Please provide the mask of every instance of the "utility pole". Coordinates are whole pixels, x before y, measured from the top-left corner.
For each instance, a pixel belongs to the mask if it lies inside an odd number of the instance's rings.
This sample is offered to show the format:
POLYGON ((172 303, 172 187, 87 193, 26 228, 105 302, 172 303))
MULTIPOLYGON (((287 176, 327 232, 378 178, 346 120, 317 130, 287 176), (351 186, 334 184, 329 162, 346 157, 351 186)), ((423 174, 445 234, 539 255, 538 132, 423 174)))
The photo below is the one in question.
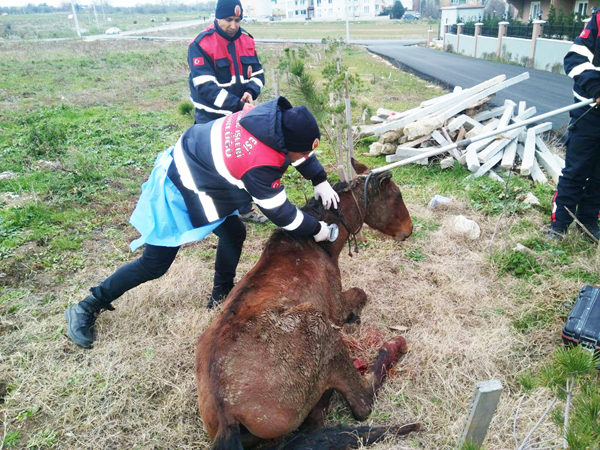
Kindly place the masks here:
POLYGON ((95 17, 95 21, 98 28, 99 28, 98 17, 97 19, 97 14, 95 6, 95 3, 92 3, 95 17))
POLYGON ((73 0, 71 0, 71 4, 73 13, 74 23, 75 21, 76 30, 78 37, 81 38, 81 34, 78 21, 77 16, 75 5, 73 2, 73 0))
POLYGON ((348 0, 346 0, 346 39, 346 43, 349 44, 350 37, 349 24, 349 11, 348 0))
POLYGON ((106 23, 106 20, 104 8, 104 4, 103 0, 101 0, 101 4, 103 17, 104 23, 106 23))

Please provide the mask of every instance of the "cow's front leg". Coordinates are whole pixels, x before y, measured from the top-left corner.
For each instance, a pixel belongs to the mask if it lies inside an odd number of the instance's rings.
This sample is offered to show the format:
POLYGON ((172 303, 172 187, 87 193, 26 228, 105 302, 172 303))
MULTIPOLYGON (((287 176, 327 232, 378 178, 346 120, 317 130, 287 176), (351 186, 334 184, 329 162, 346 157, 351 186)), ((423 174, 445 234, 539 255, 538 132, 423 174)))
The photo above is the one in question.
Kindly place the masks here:
POLYGON ((345 348, 340 348, 332 364, 331 387, 343 394, 349 403, 354 417, 358 420, 364 420, 371 413, 374 397, 385 379, 388 371, 408 349, 406 342, 402 337, 398 337, 382 345, 380 349, 376 360, 370 372, 364 377, 360 375, 354 366, 345 348))
POLYGON ((351 323, 360 324, 360 315, 362 310, 366 304, 368 299, 367 295, 361 288, 352 288, 342 292, 343 300, 342 319, 343 323, 351 323))
POLYGON ((331 398, 333 393, 333 389, 328 389, 323 394, 317 405, 313 408, 300 427, 300 431, 311 433, 324 426, 325 420, 330 404, 331 398))

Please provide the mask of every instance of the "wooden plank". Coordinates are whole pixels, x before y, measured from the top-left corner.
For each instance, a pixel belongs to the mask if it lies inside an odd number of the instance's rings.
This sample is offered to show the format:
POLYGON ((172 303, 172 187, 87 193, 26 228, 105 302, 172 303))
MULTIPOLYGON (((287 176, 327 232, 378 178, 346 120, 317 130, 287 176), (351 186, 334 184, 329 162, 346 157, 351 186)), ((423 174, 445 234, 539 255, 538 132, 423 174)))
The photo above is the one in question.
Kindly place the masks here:
MULTIPOLYGON (((531 176, 534 181, 541 183, 547 183, 547 179, 545 175, 540 168, 536 160, 534 160, 533 166, 531 170, 531 176)), ((517 150, 517 154, 522 161, 524 153, 524 145, 518 143, 517 150)))
POLYGON ((460 127, 458 133, 456 140, 456 142, 458 142, 464 139, 466 133, 466 129, 464 127, 460 127))
POLYGON ((516 138, 509 143, 505 149, 501 163, 501 167, 505 169, 511 169, 513 166, 517 148, 517 143, 516 138))
POLYGON ((455 89, 453 92, 436 97, 424 101, 420 104, 420 108, 424 108, 448 99, 456 97, 459 93, 463 91, 462 89, 458 90, 455 89))
POLYGON ((467 116, 463 114, 458 116, 448 123, 447 127, 450 132, 453 132, 459 129, 465 122, 468 116, 467 116))
MULTIPOLYGON (((460 159, 461 155, 460 151, 458 149, 454 148, 449 150, 449 152, 456 160, 460 159)), ((447 131, 445 127, 442 127, 441 130, 448 144, 452 144, 453 142, 447 131)))
POLYGON ((376 115, 384 119, 385 119, 391 115, 395 115, 402 114, 396 111, 384 108, 378 108, 376 112, 376 115))
POLYGON ((473 119, 480 122, 492 118, 501 116, 507 108, 508 106, 504 105, 503 106, 497 107, 490 110, 484 111, 481 112, 474 116, 473 119))
POLYGON ((509 132, 505 133, 503 138, 497 140, 492 143, 478 154, 478 156, 481 162, 485 162, 499 151, 503 149, 512 141, 516 138, 521 131, 520 127, 519 129, 511 130, 509 132))
POLYGON ((564 169, 565 167, 565 161, 563 158, 556 154, 553 154, 553 158, 554 158, 561 169, 564 169))
POLYGON ((492 170, 488 172, 488 176, 494 180, 500 182, 500 183, 504 183, 506 181, 501 177, 497 174, 497 173, 492 170))
POLYGON ((446 128, 444 127, 442 127, 441 130, 443 135, 450 145, 453 142, 452 139, 449 134, 446 128))
POLYGON ((554 159, 551 153, 545 153, 538 151, 536 151, 537 160, 541 166, 545 169, 548 174, 553 180, 556 183, 558 183, 559 176, 561 175, 561 170, 560 168, 554 159))
POLYGON ((373 123, 377 124, 384 123, 385 121, 385 119, 378 116, 371 116, 370 118, 370 122, 373 123))
POLYGON ((513 117, 513 122, 517 123, 515 122, 523 121, 535 115, 537 111, 536 107, 530 107, 523 112, 518 114, 517 116, 513 117))
POLYGON ((468 116, 466 116, 466 120, 464 124, 465 128, 468 124, 470 126, 471 130, 473 129, 477 129, 485 127, 484 126, 484 125, 476 121, 470 117, 468 116))
POLYGON ((440 131, 436 130, 434 130, 431 135, 431 136, 440 146, 444 146, 449 145, 453 142, 449 141, 442 135, 440 131))
MULTIPOLYGON (((424 108, 421 108, 417 111, 396 121, 378 126, 374 131, 377 136, 386 131, 403 127, 412 122, 426 117, 443 109, 453 104, 464 102, 464 98, 468 100, 467 106, 475 102, 469 99, 478 97, 476 101, 481 98, 484 98, 491 94, 486 94, 482 96, 482 92, 486 92, 492 90, 494 93, 506 87, 505 83, 511 80, 498 82, 506 78, 503 74, 490 80, 488 80, 472 88, 464 90, 456 95, 455 97, 451 97, 424 108), (482 87, 484 87, 483 91, 478 90, 482 87), (497 89, 498 85, 503 87, 497 89)), ((448 118, 453 116, 457 113, 449 115, 448 118)), ((526 71, 527 77, 530 75, 526 71)), ((462 108, 459 112, 466 108, 462 108)), ((513 82, 509 85, 515 84, 513 82)), ((520 78, 518 81, 522 81, 520 78)))
MULTIPOLYGON (((418 155, 424 152, 423 150, 408 148, 410 149, 403 149, 399 147, 395 155, 386 155, 386 162, 390 163, 399 161, 413 157, 418 155)), ((424 158, 415 162, 416 164, 423 165, 428 165, 428 158, 424 158)))
POLYGON ((479 448, 483 443, 488 429, 497 407, 503 387, 500 380, 490 380, 477 383, 475 391, 468 411, 467 416, 459 442, 459 447, 469 441, 479 448))
POLYGON ((527 136, 525 144, 520 173, 527 176, 531 174, 531 172, 535 159, 535 132, 533 128, 527 129, 527 136))
POLYGON ((488 161, 479 168, 472 176, 476 178, 481 176, 488 172, 490 170, 502 159, 503 153, 502 151, 497 151, 494 155, 490 157, 488 161))
MULTIPOLYGON (((434 130, 431 135, 434 140, 440 145, 440 147, 446 146, 452 144, 451 138, 443 136, 438 130, 434 130)), ((454 158, 458 160, 461 155, 456 149, 452 149, 448 151, 454 158)))
MULTIPOLYGON (((496 136, 474 142, 468 145, 466 149, 467 151, 472 149, 476 152, 479 152, 496 139, 496 136)), ((497 128, 499 121, 498 119, 494 119, 494 120, 481 129, 480 133, 471 134, 471 137, 468 132, 466 137, 470 137, 469 138, 481 133, 486 133, 493 130, 497 128)))
POLYGON ((459 103, 454 105, 440 113, 436 115, 442 122, 457 114, 477 102, 503 89, 525 80, 529 78, 529 73, 527 72, 522 73, 522 74, 505 81, 483 91, 459 103))
POLYGON ((543 123, 535 126, 528 129, 528 131, 530 130, 534 130, 535 135, 543 133, 552 129, 552 123, 550 122, 545 122, 543 123))
POLYGON ((480 165, 479 160, 477 156, 477 152, 473 149, 467 149, 466 156, 465 160, 467 165, 468 170, 472 172, 476 172, 479 169, 480 165))
POLYGON ((520 101, 518 107, 518 115, 522 114, 526 109, 526 101, 520 101))
POLYGON ((508 126, 510 121, 513 116, 514 110, 514 106, 507 106, 507 107, 503 114, 497 127, 498 129, 508 126))

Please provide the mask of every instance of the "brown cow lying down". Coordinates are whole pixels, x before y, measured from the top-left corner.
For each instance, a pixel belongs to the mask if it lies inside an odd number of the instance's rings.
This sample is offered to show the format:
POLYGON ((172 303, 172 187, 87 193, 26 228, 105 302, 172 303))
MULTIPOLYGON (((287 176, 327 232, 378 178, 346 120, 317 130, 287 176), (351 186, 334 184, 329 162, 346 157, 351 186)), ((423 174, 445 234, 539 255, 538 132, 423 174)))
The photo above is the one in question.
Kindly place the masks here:
POLYGON ((287 435, 300 427, 299 433, 272 448, 299 449, 343 449, 373 442, 386 433, 403 434, 420 429, 419 423, 396 427, 321 428, 333 389, 339 392, 347 399, 355 419, 365 420, 371 412, 375 394, 389 369, 408 349, 401 336, 383 345, 372 370, 363 377, 355 368, 339 332, 339 327, 357 317, 367 300, 366 294, 359 287, 343 291, 338 263, 339 255, 351 235, 357 233, 365 222, 371 227, 402 241, 412 233, 412 222, 399 190, 388 172, 371 176, 367 191, 367 206, 363 199, 365 176, 359 176, 349 184, 335 186, 340 198, 339 211, 325 211, 316 200, 304 208, 328 223, 338 223, 340 228, 339 238, 333 243, 317 244, 312 237, 297 238, 280 229, 271 236, 259 261, 235 287, 226 300, 222 312, 199 338, 196 349, 196 372, 199 407, 203 422, 215 449, 232 450, 247 448, 287 435))

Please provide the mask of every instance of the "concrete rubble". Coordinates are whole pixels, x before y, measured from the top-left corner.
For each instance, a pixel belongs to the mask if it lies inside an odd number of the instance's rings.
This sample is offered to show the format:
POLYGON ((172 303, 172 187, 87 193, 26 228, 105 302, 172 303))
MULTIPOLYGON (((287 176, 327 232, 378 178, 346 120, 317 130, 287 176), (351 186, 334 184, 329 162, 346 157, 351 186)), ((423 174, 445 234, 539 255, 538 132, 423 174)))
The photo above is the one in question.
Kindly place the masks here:
MULTIPOLYGON (((453 92, 423 102, 416 108, 401 112, 379 108, 376 115, 371 118, 372 125, 357 127, 354 132, 357 137, 378 136, 379 140, 369 146, 369 155, 374 156, 386 155, 386 162, 391 163, 419 156, 420 154, 474 137, 483 133, 489 133, 526 120, 536 115, 536 107, 527 107, 526 102, 507 100, 502 106, 487 107, 487 102, 500 90, 529 78, 529 73, 525 73, 507 80, 504 74, 467 89, 456 87, 453 92)), ((504 182, 503 173, 509 170, 519 175, 531 178, 535 183, 547 183, 550 178, 557 184, 565 160, 550 150, 541 136, 552 129, 552 123, 547 121, 542 123, 534 123, 506 131, 501 131, 495 136, 470 143, 466 147, 452 149, 437 156, 416 160, 417 164, 440 164, 443 169, 451 169, 457 162, 473 173, 469 177, 488 176, 500 182, 504 182)))

